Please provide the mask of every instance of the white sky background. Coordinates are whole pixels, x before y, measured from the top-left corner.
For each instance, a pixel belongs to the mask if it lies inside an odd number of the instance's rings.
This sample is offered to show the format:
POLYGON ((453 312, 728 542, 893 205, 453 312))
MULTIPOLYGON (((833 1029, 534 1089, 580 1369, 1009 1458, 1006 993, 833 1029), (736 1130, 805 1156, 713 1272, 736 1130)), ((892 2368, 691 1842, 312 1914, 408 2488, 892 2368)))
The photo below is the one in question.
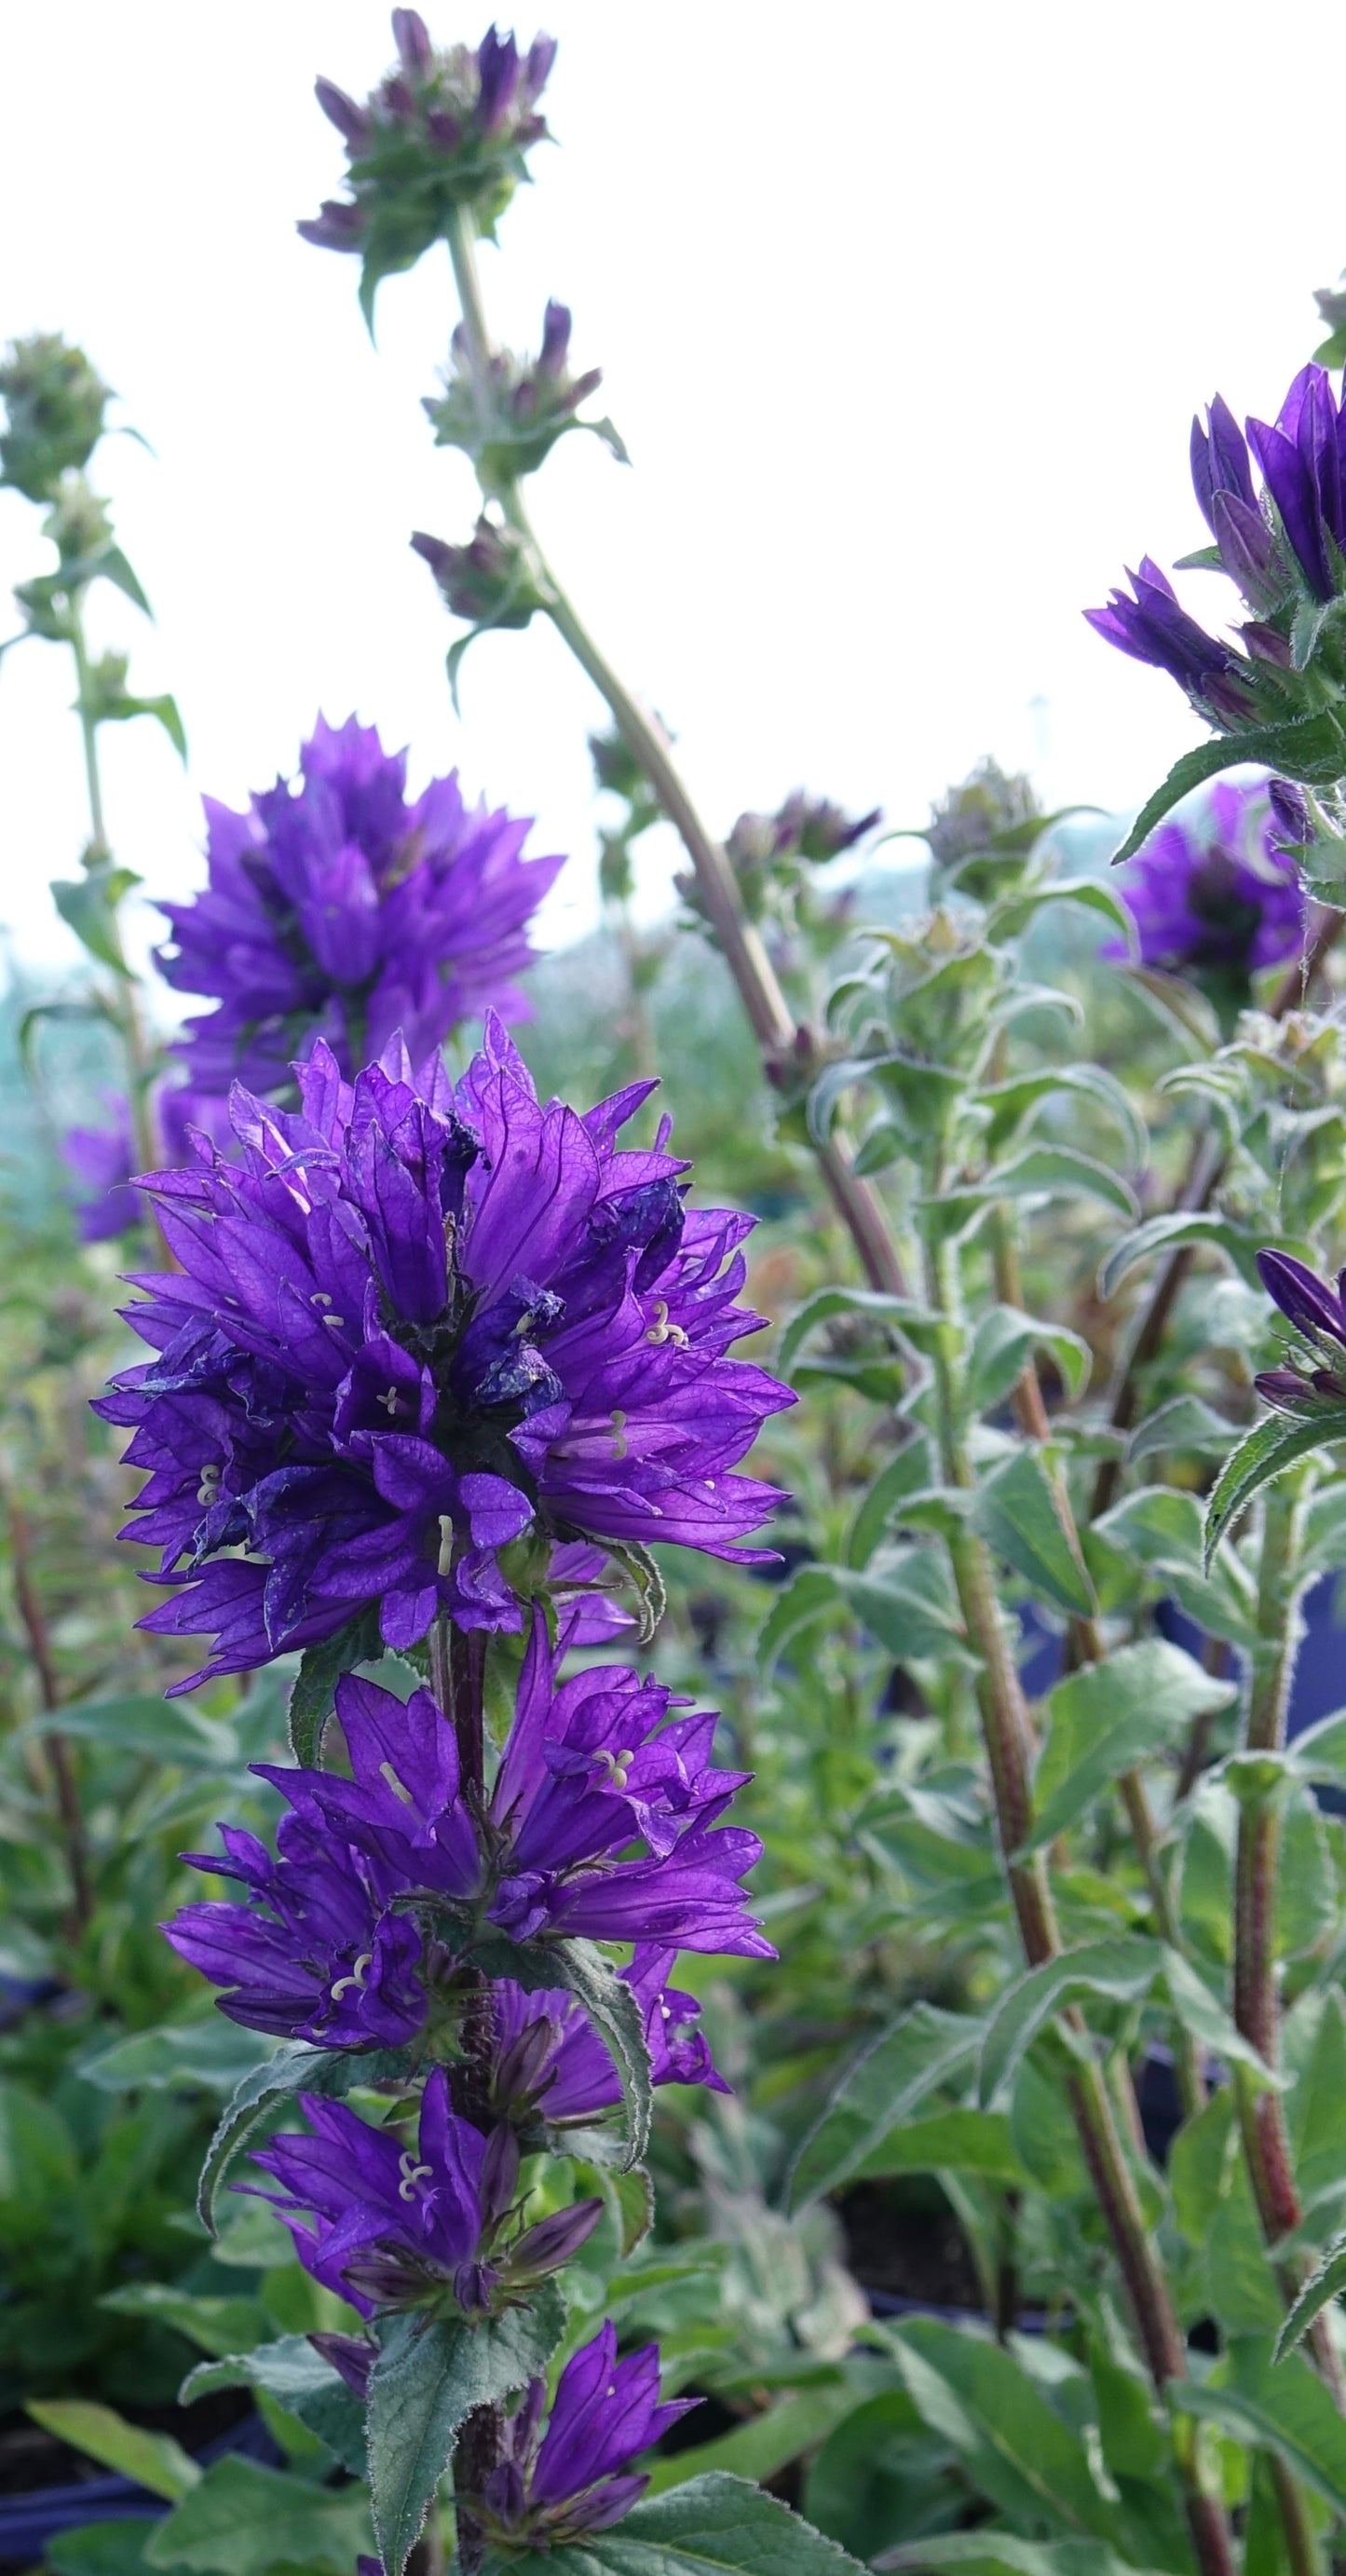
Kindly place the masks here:
MULTIPOLYGON (((534 347, 549 292, 572 304, 576 366, 598 363, 634 472, 591 440, 567 439, 533 486, 535 513, 561 574, 612 656, 675 730, 693 787, 716 829, 800 784, 910 823, 985 751, 1033 770, 1046 800, 1135 805, 1200 731, 1171 682, 1107 650, 1079 615, 1146 549, 1166 564, 1204 538, 1186 472, 1189 416, 1213 391, 1268 417, 1319 336, 1311 294, 1346 263, 1346 179, 1324 103, 1339 93, 1346 33, 1330 0, 1285 0, 1272 32, 1261 0, 1133 0, 1123 12, 1069 0, 850 0, 539 0, 561 50, 545 104, 561 150, 543 149, 484 263, 489 311, 503 338, 534 347)), ((0 5, 0 337, 52 328, 83 342, 156 452, 115 439, 97 460, 124 544, 158 613, 152 629, 110 588, 98 593, 97 641, 132 646, 132 687, 176 692, 190 739, 188 778, 155 726, 104 730, 111 838, 156 894, 200 883, 200 792, 236 802, 292 765, 315 710, 377 722, 388 745, 410 744, 412 783, 459 762, 467 786, 541 818, 533 847, 574 852, 545 922, 552 943, 593 921, 595 810, 584 738, 600 707, 546 624, 473 646, 455 719, 443 671, 454 628, 406 538, 417 524, 457 540, 470 531, 474 488, 464 459, 434 448, 422 412, 456 315, 445 253, 380 289, 376 352, 356 307, 357 263, 301 244, 293 222, 337 189, 343 154, 310 94, 319 69, 362 95, 390 58, 387 10, 373 0, 50 0, 0 5)), ((67 659, 34 643, 0 670, 0 912, 22 957, 51 968, 77 955, 44 886, 74 869, 86 826, 67 659)), ((0 589, 49 562, 31 506, 0 493, 0 589)), ((480 37, 487 3, 428 10, 435 36, 480 37)), ((1183 576, 1190 603, 1217 620, 1231 594, 1207 576, 1183 576)), ((666 900, 667 864, 651 856, 643 904, 666 900)))

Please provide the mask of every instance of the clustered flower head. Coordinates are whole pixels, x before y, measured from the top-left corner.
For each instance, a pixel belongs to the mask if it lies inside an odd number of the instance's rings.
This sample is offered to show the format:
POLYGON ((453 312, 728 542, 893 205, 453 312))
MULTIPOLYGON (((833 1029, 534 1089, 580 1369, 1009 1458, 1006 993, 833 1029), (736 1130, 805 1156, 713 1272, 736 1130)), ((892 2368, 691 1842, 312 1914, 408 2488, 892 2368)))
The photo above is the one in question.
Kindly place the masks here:
MULTIPOLYGON (((81 1240, 90 1243, 115 1238, 146 1220, 147 1208, 134 1182, 137 1162, 131 1105, 125 1094, 110 1092, 103 1096, 109 1119, 102 1127, 72 1127, 61 1137, 61 1151, 70 1179, 69 1195, 81 1240)), ((188 1130, 199 1126, 220 1146, 231 1142, 224 1100, 172 1084, 158 1094, 157 1113, 166 1152, 177 1163, 188 1153, 188 1130)))
POLYGON ((1302 1347, 1288 1349, 1285 1366, 1257 1374, 1254 1385, 1264 1400, 1278 1410, 1305 1417, 1334 1414, 1340 1418, 1346 1405, 1346 1270, 1339 1275, 1335 1290, 1295 1257, 1268 1249, 1257 1254, 1257 1267, 1265 1288, 1302 1338, 1302 1347))
MULTIPOLYGON (((1120 889, 1135 922, 1141 962, 1149 967, 1213 980, 1246 1002, 1249 976, 1294 956, 1302 945, 1304 898, 1292 845, 1287 847, 1283 794, 1279 813, 1264 779, 1240 783, 1221 780, 1210 790, 1199 811, 1166 821, 1148 839, 1123 873, 1120 889)), ((1115 941, 1102 954, 1122 958, 1125 948, 1115 941)))
POLYGON ((631 2464, 699 2401, 695 2399, 659 2403, 659 2349, 653 2342, 618 2360, 615 2327, 608 2321, 564 2366, 544 2430, 545 2382, 532 2380, 515 2413, 505 2423, 502 2455, 471 2504, 494 2547, 506 2551, 557 2548, 619 2522, 648 2487, 648 2475, 632 2474, 631 2464))
MULTIPOLYGON (((627 1668, 600 1664, 559 1683, 543 1611, 536 1610, 521 1673, 515 1715, 490 1793, 480 1804, 465 1797, 454 1730, 424 1688, 404 1703, 373 1681, 344 1675, 335 1697, 352 1773, 256 1766, 287 1801, 274 1859, 251 1833, 223 1827, 224 1856, 188 1855, 193 1867, 240 1882, 245 1900, 193 1902, 166 1928, 175 1948, 220 1988, 223 2012, 248 2027, 330 2048, 396 2048, 422 2036, 433 2006, 455 2013, 463 1996, 454 1926, 489 1925, 519 1942, 575 1937, 634 1944, 628 1980, 642 2011, 656 2081, 719 2081, 695 2026, 696 2003, 667 1986, 677 1949, 773 1957, 749 1914, 741 1881, 761 1853, 756 1836, 720 1821, 746 1776, 713 1766, 714 1714, 685 1715, 665 1687, 627 1668)), ((608 2107, 612 2069, 595 2064, 588 2025, 558 1993, 516 2001, 502 1988, 491 2081, 502 2118, 559 2117, 608 2107)))
MULTIPOLYGON (((1324 679, 1336 694, 1346 685, 1346 664, 1339 636, 1319 612, 1346 590, 1346 420, 1325 368, 1311 363, 1297 375, 1273 424, 1250 418, 1244 434, 1221 396, 1212 403, 1205 423, 1193 422, 1191 456, 1195 494, 1214 543, 1188 561, 1231 577, 1251 614, 1238 629, 1238 644, 1211 635, 1182 608, 1168 578, 1149 557, 1130 578, 1133 596, 1114 590, 1107 607, 1084 612, 1095 629, 1123 652, 1170 672, 1202 717, 1222 733, 1324 715, 1324 679)), ((1291 739, 1277 763, 1310 782, 1334 778, 1341 763, 1321 724, 1306 727, 1301 758, 1291 739)))
POLYGON ((455 773, 433 781, 413 803, 405 795, 406 754, 386 755, 376 730, 351 719, 335 728, 320 718, 300 754, 300 777, 254 797, 243 814, 207 798, 208 886, 189 905, 164 905, 173 941, 158 961, 167 980, 178 990, 217 997, 217 1009, 188 1021, 189 1038, 179 1051, 195 1089, 224 1096, 236 1078, 261 1093, 289 1085, 292 1060, 325 1039, 343 1075, 350 1078, 400 1030, 418 1064, 457 1024, 490 1003, 508 1017, 526 1008, 510 979, 532 960, 527 925, 564 861, 558 856, 527 860, 521 855, 530 825, 501 810, 466 809, 455 773))
POLYGON ((416 1078, 400 1040, 350 1085, 324 1041, 298 1070, 301 1110, 291 1115, 236 1089, 231 1111, 239 1159, 226 1161, 199 1136, 190 1168, 145 1179, 178 1270, 136 1280, 146 1294, 127 1316, 156 1357, 117 1378, 99 1410, 133 1432, 126 1460, 148 1472, 126 1535, 158 1546, 171 1597, 142 1622, 160 1633, 213 1632, 216 1647, 196 1676, 245 1670, 326 1637, 377 1604, 383 1641, 406 1649, 445 1611, 463 1628, 519 1628, 523 1616, 502 1554, 520 1536, 622 1552, 662 1540, 751 1564, 765 1553, 741 1544, 781 1498, 772 1486, 733 1472, 767 1416, 794 1400, 788 1390, 729 1349, 762 1321, 737 1304, 750 1217, 685 1205, 682 1164, 667 1152, 667 1121, 650 1150, 620 1149, 617 1136, 655 1086, 636 1083, 582 1116, 557 1100, 541 1105, 520 1056, 492 1013, 481 1052, 455 1088, 437 1057, 416 1078))
POLYGON ((451 338, 452 365, 440 396, 424 398, 424 407, 434 427, 436 444, 457 446, 472 459, 484 489, 497 493, 517 477, 537 470, 559 438, 574 429, 592 428, 623 462, 626 452, 610 421, 583 423, 576 418, 579 407, 603 380, 600 368, 572 377, 569 365, 571 314, 567 307, 553 300, 546 305, 541 349, 536 359, 523 359, 507 351, 491 352, 482 364, 474 363, 467 327, 460 323, 451 338))
POLYGON ((349 197, 325 201, 317 218, 299 223, 300 235, 318 247, 359 254, 364 264, 362 295, 368 312, 381 277, 411 268, 432 243, 443 237, 455 209, 470 208, 476 228, 489 237, 519 183, 528 178, 527 154, 548 132, 537 105, 555 60, 555 41, 540 34, 523 54, 512 34, 502 37, 492 25, 476 48, 461 44, 436 49, 418 12, 400 7, 391 15, 398 62, 362 105, 325 78, 316 83, 318 102, 347 145, 349 197))
POLYGON ((103 433, 106 407, 112 395, 82 351, 53 334, 38 334, 11 342, 0 365, 0 395, 6 410, 5 428, 0 433, 0 484, 14 488, 36 503, 53 499, 66 472, 83 469, 103 433))
POLYGON ((598 2198, 576 2202, 532 2225, 523 2224, 518 2199, 520 2152, 513 2130, 503 2125, 485 2133, 451 2108, 448 2074, 443 2066, 433 2069, 421 2096, 416 2144, 402 2144, 399 2133, 379 2129, 344 2105, 306 2093, 298 2098, 313 2133, 280 2132, 252 2160, 282 2186, 279 2194, 263 2193, 285 2220, 301 2262, 313 2277, 369 2317, 408 2308, 444 2313, 493 2314, 526 2298, 542 2279, 571 2260, 598 2222, 604 2204, 598 2198))

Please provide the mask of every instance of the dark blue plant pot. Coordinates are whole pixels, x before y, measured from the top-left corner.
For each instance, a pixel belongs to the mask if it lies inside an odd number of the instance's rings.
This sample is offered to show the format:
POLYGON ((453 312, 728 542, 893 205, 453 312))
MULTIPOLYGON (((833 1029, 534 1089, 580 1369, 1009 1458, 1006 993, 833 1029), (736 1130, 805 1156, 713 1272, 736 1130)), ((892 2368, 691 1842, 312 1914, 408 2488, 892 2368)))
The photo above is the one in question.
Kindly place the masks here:
MULTIPOLYGON (((41 2561, 49 2542, 64 2532, 101 2521, 165 2517, 171 2508, 167 2502, 126 2477, 112 2475, 0 2497, 0 2566, 29 2568, 41 2561)), ((253 2413, 197 2454, 203 2468, 228 2453, 237 2453, 270 2466, 280 2465, 282 2455, 261 2417, 253 2413)))

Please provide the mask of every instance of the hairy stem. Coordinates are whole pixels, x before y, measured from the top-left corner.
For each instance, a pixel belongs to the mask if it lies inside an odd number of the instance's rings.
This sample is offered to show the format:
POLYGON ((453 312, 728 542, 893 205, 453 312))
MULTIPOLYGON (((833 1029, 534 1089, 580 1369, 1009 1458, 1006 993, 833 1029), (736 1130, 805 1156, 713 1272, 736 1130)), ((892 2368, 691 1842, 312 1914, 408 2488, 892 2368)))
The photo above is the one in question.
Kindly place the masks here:
MULTIPOLYGON (((948 1542, 958 1597, 970 1641, 981 1659, 978 1696, 996 1811, 998 1841, 1025 1957, 1032 1968, 1059 1956, 1061 1946, 1042 1857, 1016 1858, 1032 1825, 1028 1712, 996 1592, 993 1568, 982 1540, 964 1526, 948 1542)), ((1101 2068, 1092 2059, 1072 2070, 1068 2090, 1077 2134, 1127 2292, 1142 2350, 1157 2392, 1187 2375, 1185 2348, 1161 2264, 1156 2259, 1101 2068)), ((1206 2484, 1200 2447, 1192 2442, 1179 2452, 1185 2505, 1202 2576, 1234 2576, 1235 2563, 1226 2515, 1206 2484)), ((975 1482, 962 1431, 962 1394, 947 1356, 935 1360, 944 1478, 967 1491, 975 1482)), ((962 1302, 956 1251, 946 1244, 927 1256, 927 1296, 929 1304, 957 1320, 962 1302)), ((1065 2015, 1076 2049, 1088 2038, 1078 2014, 1065 2015)))
MULTIPOLYGON (((54 1712, 60 1704, 59 1683, 46 1619, 32 1571, 30 1534, 25 1514, 12 1496, 6 1493, 15 1594, 38 1681, 39 1693, 44 1711, 54 1712)), ((46 1748, 50 1761, 70 1877, 75 1922, 81 1933, 92 1918, 93 1904, 87 1841, 74 1766, 66 1736, 54 1730, 45 1737, 46 1748)))
MULTIPOLYGON (((1281 1804, 1274 1788, 1266 1798, 1247 1798, 1240 1806, 1235 1879, 1234 2017, 1238 2028, 1274 2073, 1279 2063, 1280 2001, 1275 1962, 1276 1924, 1282 1830, 1281 1804)), ((1258 1646, 1253 1655, 1243 1740, 1247 1752, 1278 1753, 1284 1746, 1286 1714, 1302 1628, 1297 1575, 1303 1508, 1300 1480, 1291 1477, 1266 1489, 1258 1580, 1258 1646)), ((1245 2068, 1238 2071, 1235 2092, 1248 2171, 1265 2239, 1272 2248, 1299 2225, 1302 2215, 1281 2094, 1256 2088, 1245 2068)), ((1308 2332, 1314 2359, 1340 2410, 1346 2413, 1346 2386, 1327 2311, 1322 2312, 1308 2332)), ((1291 2303, 1304 2277, 1303 2263, 1285 2262, 1279 2268, 1283 2295, 1291 2303)))
MULTIPOLYGON (((151 1088, 155 1054, 143 1023, 138 978, 129 971, 116 977, 113 1013, 125 1053, 129 1100, 138 1169, 146 1171, 160 1168, 164 1160, 151 1088)), ((90 856, 105 861, 111 856, 106 827, 96 721, 83 613, 83 589, 75 588, 67 595, 70 639, 77 680, 77 709, 82 739, 91 829, 90 856)), ((175 1266, 165 1245, 164 1256, 167 1267, 175 1266)))
POLYGON ((503 2414, 499 2406, 487 2405, 473 2409, 466 2418, 457 2437, 453 2458, 454 2494, 461 2499, 456 2510, 458 2549, 455 2576, 477 2576, 485 2562, 487 2539, 485 2528, 473 2513, 467 2499, 482 2494, 487 2478, 499 2459, 503 2433, 503 2414))
MULTIPOLYGON (((700 816, 663 735, 605 657, 551 569, 532 527, 518 480, 510 480, 497 493, 506 517, 528 543, 547 614, 605 701, 621 736, 689 853, 705 912, 728 964, 762 1054, 768 1077, 777 1085, 807 1076, 814 1054, 811 1037, 797 1026, 758 930, 744 912, 729 859, 700 816)), ((905 1280, 878 1198, 853 1167, 844 1145, 834 1135, 813 1149, 838 1213, 849 1231, 870 1285, 890 1293, 904 1294, 905 1280)), ((470 366, 483 384, 492 349, 479 282, 471 211, 461 207, 448 218, 447 239, 462 313, 470 366)))

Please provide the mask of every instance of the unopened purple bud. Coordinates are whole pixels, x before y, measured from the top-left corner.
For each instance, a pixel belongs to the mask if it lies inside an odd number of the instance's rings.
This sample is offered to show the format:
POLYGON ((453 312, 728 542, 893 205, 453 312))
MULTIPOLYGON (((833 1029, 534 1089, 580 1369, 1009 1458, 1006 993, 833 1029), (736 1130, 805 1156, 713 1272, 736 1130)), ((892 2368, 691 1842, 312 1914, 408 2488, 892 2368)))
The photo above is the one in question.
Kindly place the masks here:
POLYGON ((518 2186, 520 2158, 517 2140, 512 2127, 500 2126, 491 2131, 481 2171, 480 2194, 484 2220, 487 2224, 501 2217, 513 2201, 518 2186))
POLYGON ((392 31, 399 59, 409 75, 422 76, 430 69, 433 58, 431 41, 424 21, 415 9, 397 8, 392 12, 392 31))
POLYGON ((1211 519, 1223 567, 1255 608, 1270 603, 1273 588, 1268 583, 1275 547, 1269 527, 1255 508, 1221 490, 1214 494, 1211 519))
POLYGON ((603 2212, 603 2202, 596 2198, 572 2204, 524 2231, 509 2255, 508 2270, 511 2279, 535 2278, 560 2268, 570 2261, 591 2235, 603 2212))
POLYGON ((523 87, 530 106, 539 97, 550 75, 557 52, 557 40, 540 33, 533 41, 526 59, 523 87))
POLYGON ((549 300, 545 309, 542 344, 537 366, 538 373, 553 378, 560 377, 566 364, 572 323, 570 308, 554 300, 549 300))
POLYGON ((359 253, 363 246, 364 223, 360 209, 356 204, 340 200, 326 200, 317 217, 298 221, 296 228, 301 237, 313 245, 347 253, 359 253))
POLYGON ((1256 1265, 1264 1287, 1295 1328, 1317 1342, 1324 1337, 1346 1350, 1346 1310, 1341 1299, 1304 1264, 1292 1256, 1264 1248, 1256 1254, 1256 1265))
POLYGON ((1276 846, 1297 850, 1307 845, 1312 837, 1312 825, 1307 800, 1300 787, 1290 781, 1274 776, 1268 781, 1268 793, 1275 830, 1276 846))
POLYGON ((427 130, 434 141, 444 152, 455 152, 462 142, 463 130, 461 121, 440 107, 429 110, 426 119, 427 130))
MULTIPOLYGON (((313 2332, 306 2337, 310 2344, 337 2372, 354 2394, 363 2401, 367 2398, 371 2373, 379 2355, 379 2346, 370 2339, 331 2332, 313 2332)), ((381 2570, 379 2561, 360 2561, 362 2566, 371 2565, 381 2570)))
POLYGON ((337 85, 324 77, 315 80, 315 95, 322 111, 355 153, 366 149, 372 129, 368 113, 337 85))
POLYGON ((458 2266, 453 2276, 453 2291, 458 2304, 466 2313, 489 2312, 501 2275, 493 2265, 477 2260, 470 2260, 458 2266))
POLYGON ((517 84, 519 67, 517 48, 512 35, 502 40, 493 25, 487 32, 478 50, 479 92, 476 119, 479 130, 488 136, 496 131, 507 117, 517 84))

